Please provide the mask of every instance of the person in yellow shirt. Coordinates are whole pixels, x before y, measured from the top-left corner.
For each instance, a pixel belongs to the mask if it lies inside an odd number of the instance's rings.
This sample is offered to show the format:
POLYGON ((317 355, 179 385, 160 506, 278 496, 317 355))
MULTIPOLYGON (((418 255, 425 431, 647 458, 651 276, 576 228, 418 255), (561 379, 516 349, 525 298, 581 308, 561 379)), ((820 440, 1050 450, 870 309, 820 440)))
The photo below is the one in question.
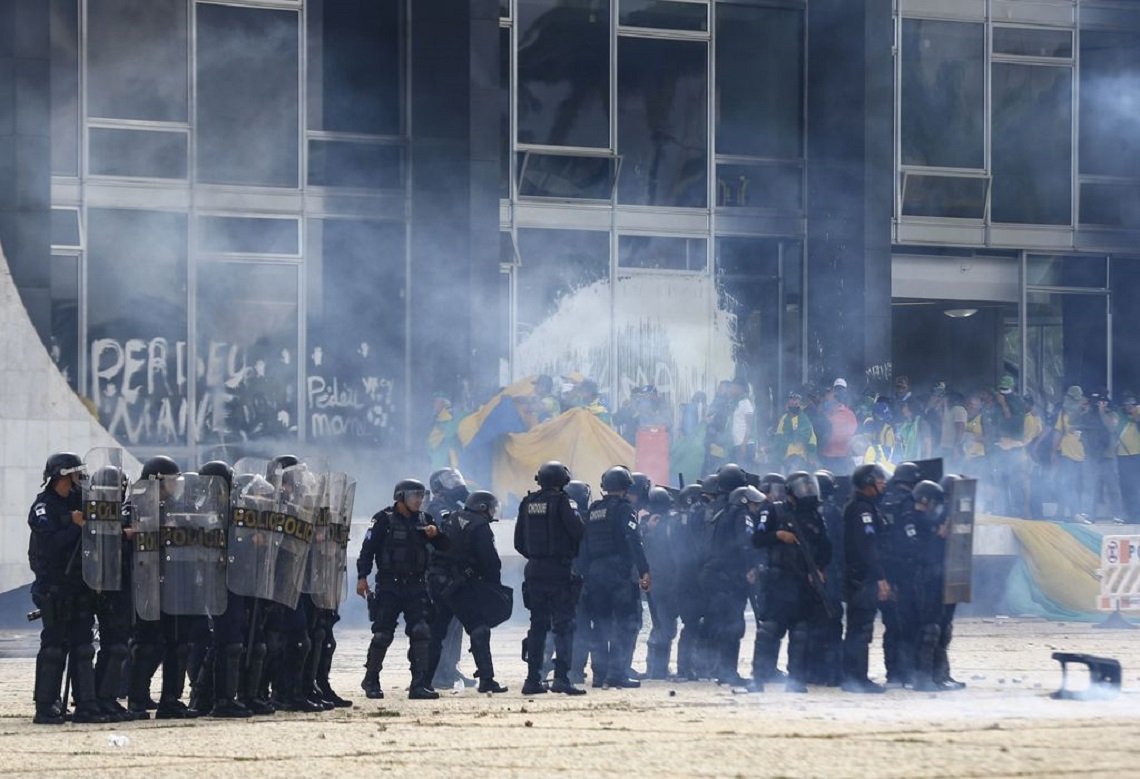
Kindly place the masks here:
POLYGON ((1140 406, 1134 393, 1124 393, 1122 397, 1122 412, 1119 416, 1119 425, 1116 435, 1116 448, 1117 462, 1123 505, 1124 517, 1128 523, 1140 523, 1140 406))
POLYGON ((1083 440, 1087 424, 1088 404, 1081 387, 1073 384, 1066 392, 1054 429, 1060 434, 1055 445, 1059 457, 1057 463, 1057 477, 1061 518, 1068 520, 1088 521, 1089 513, 1085 496, 1086 490, 1085 468, 1086 454, 1083 440))
POLYGON ((817 438, 811 420, 802 408, 802 394, 797 391, 791 391, 787 397, 786 412, 780 418, 771 438, 774 453, 779 456, 781 462, 786 470, 794 470, 794 461, 799 460, 805 468, 814 462, 817 449, 817 438))
POLYGON ((889 401, 881 396, 872 409, 872 417, 864 421, 864 429, 866 434, 871 440, 863 459, 863 464, 876 464, 888 466, 888 470, 893 470, 893 464, 897 462, 895 453, 897 445, 897 441, 893 425, 893 416, 889 401))

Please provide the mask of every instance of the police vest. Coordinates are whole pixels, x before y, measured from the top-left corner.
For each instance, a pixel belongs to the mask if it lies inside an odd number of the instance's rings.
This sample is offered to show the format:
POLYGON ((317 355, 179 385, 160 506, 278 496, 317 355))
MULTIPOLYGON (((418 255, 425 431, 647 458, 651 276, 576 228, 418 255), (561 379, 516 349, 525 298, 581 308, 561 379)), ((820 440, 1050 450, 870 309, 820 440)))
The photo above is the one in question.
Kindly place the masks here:
POLYGON ((571 558, 574 554, 573 544, 563 526, 559 514, 563 500, 569 500, 564 493, 554 490, 542 490, 535 493, 529 493, 520 503, 517 522, 523 523, 523 534, 525 555, 528 559, 545 558, 571 558))
POLYGON ((449 542, 447 550, 434 550, 432 557, 432 565, 456 571, 472 567, 477 562, 474 556, 472 541, 473 534, 478 527, 488 524, 488 519, 482 514, 462 510, 445 514, 439 523, 441 531, 447 536, 449 542))
POLYGON ((393 511, 387 515, 387 530, 377 562, 378 574, 381 578, 404 578, 421 576, 425 573, 429 558, 428 541, 420 526, 421 515, 407 519, 397 512, 393 511))
POLYGON ((628 500, 607 497, 595 502, 590 508, 585 537, 590 559, 597 559, 628 555, 628 545, 625 540, 623 523, 631 513, 628 500))

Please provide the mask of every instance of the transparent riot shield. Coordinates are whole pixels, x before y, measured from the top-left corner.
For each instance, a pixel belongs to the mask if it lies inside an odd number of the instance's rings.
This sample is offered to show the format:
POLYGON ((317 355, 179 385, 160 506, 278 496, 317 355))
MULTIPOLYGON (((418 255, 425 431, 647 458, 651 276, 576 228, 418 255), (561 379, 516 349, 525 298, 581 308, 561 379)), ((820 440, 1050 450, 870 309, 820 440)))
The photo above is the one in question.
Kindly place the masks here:
POLYGON ((272 599, 290 608, 295 608, 303 587, 309 560, 310 547, 314 537, 315 523, 323 490, 323 480, 302 464, 279 471, 277 532, 281 538, 276 561, 272 599))
POLYGON ((160 481, 155 479, 144 479, 134 483, 129 490, 129 505, 127 513, 132 534, 133 554, 132 581, 136 614, 141 620, 158 621, 161 613, 159 540, 161 504, 160 481))
POLYGON ((311 548, 304 592, 310 594, 315 605, 320 609, 336 610, 345 597, 348 531, 351 518, 351 503, 354 498, 355 482, 343 473, 333 473, 326 476, 324 482, 324 496, 314 522, 314 540, 311 548))
POLYGON ((945 545, 943 601, 947 604, 970 602, 972 595, 971 591, 975 510, 977 483, 974 479, 958 479, 952 482, 949 494, 946 496, 947 530, 945 545))
POLYGON ((161 606, 164 613, 175 615, 219 615, 226 610, 227 523, 229 512, 229 498, 225 479, 218 477, 186 473, 177 478, 178 487, 163 501, 159 541, 161 562, 161 606))
POLYGON ((123 451, 118 448, 95 448, 88 452, 84 462, 88 478, 83 487, 83 498, 85 521, 81 538, 82 572, 85 583, 95 592, 114 591, 122 589, 123 539, 123 523, 122 506, 125 482, 123 466, 123 451))

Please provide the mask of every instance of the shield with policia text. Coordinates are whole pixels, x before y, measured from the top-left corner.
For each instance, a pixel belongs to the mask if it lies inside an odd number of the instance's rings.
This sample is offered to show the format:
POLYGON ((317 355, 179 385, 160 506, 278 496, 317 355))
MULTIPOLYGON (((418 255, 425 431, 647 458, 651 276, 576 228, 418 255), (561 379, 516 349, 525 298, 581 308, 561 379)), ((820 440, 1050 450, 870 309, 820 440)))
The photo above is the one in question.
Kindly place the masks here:
POLYGON ((309 594, 319 609, 336 610, 343 601, 347 590, 347 547, 356 482, 344 473, 332 473, 325 476, 323 496, 314 520, 314 533, 304 591, 309 594))
POLYGON ((226 608, 227 525, 229 514, 229 496, 225 480, 220 477, 186 473, 178 477, 181 486, 163 502, 159 535, 159 548, 161 567, 161 607, 163 612, 172 615, 220 615, 226 608))
POLYGON ((109 447, 91 449, 83 460, 88 477, 83 486, 83 511, 85 520, 81 538, 82 570, 84 582, 95 592, 119 591, 122 587, 123 541, 123 515, 122 508, 125 484, 122 449, 109 447))
POLYGON ((135 609, 139 619, 147 621, 158 621, 161 614, 161 598, 159 541, 161 522, 161 491, 159 478, 149 478, 136 481, 129 489, 127 514, 133 534, 131 540, 133 546, 132 581, 135 609))
POLYGON ((951 482, 945 502, 947 516, 946 523, 943 600, 947 604, 971 602, 973 546, 977 481, 973 479, 956 479, 951 482))

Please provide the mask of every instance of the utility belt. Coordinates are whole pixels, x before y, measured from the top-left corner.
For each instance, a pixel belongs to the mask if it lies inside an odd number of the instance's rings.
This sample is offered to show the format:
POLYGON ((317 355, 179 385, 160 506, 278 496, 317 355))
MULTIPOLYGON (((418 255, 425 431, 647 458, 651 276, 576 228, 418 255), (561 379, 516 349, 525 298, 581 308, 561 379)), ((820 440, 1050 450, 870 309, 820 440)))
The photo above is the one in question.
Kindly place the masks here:
POLYGON ((378 573, 375 578, 376 587, 379 589, 386 585, 396 585, 423 584, 426 580, 425 573, 409 573, 405 574, 387 573, 378 573))

